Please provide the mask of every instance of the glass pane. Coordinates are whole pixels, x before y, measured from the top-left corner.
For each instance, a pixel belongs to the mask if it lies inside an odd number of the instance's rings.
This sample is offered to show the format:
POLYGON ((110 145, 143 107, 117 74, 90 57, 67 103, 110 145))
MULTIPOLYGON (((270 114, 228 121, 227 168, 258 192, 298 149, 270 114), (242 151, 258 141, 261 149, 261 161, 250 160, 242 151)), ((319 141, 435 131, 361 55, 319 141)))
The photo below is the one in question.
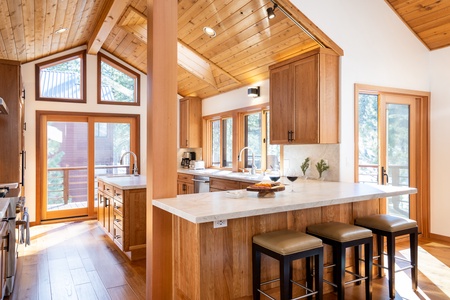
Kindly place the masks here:
POLYGON ((211 152, 212 150, 211 157, 212 161, 211 162, 212 166, 216 167, 220 167, 220 120, 216 120, 211 122, 211 129, 212 135, 211 139, 212 143, 211 152))
MULTIPOLYGON (((396 186, 409 186, 409 129, 410 122, 409 105, 397 104, 387 104, 386 120, 387 168, 389 179, 389 185, 396 186)), ((409 196, 407 195, 388 197, 388 214, 409 217, 409 196)))
POLYGON ((88 124, 79 122, 47 122, 47 211, 87 207, 87 187, 88 143, 88 124))
POLYGON ((108 175, 117 175, 129 173, 129 165, 135 162, 130 159, 130 155, 128 154, 124 157, 122 166, 120 163, 120 158, 125 152, 130 151, 130 145, 131 127, 129 123, 106 123, 96 122, 94 125, 94 133, 95 137, 94 141, 95 149, 94 157, 95 161, 95 189, 94 193, 95 203, 97 203, 97 176, 108 175))
POLYGON ((271 145, 270 142, 270 112, 266 112, 266 126, 267 130, 266 137, 267 153, 266 168, 268 169, 279 170, 280 168, 280 145, 271 145))
POLYGON ((378 142, 378 95, 368 94, 359 94, 359 105, 358 103, 359 111, 359 126, 358 130, 359 150, 359 158, 358 173, 359 182, 363 182, 378 183, 378 173, 379 155, 378 151, 379 147, 378 142))
POLYGON ((103 61, 101 63, 101 100, 106 101, 120 102, 124 102, 131 103, 136 102, 136 97, 135 93, 136 89, 136 78, 132 77, 107 63, 103 61))
MULTIPOLYGON (((262 124, 261 113, 256 113, 245 116, 245 146, 249 147, 253 151, 255 160, 255 164, 257 169, 261 169, 262 144, 262 124)), ((252 156, 251 151, 246 151, 245 158, 245 168, 251 168, 252 164, 252 156)))
POLYGON ((39 80, 41 97, 44 98, 73 99, 81 99, 80 93, 81 81, 81 58, 78 57, 71 60, 45 68, 40 68, 40 76, 39 80))
POLYGON ((232 154, 232 146, 233 138, 232 140, 233 132, 233 122, 232 118, 222 119, 223 127, 223 161, 222 166, 225 167, 232 167, 232 161, 233 163, 232 154))

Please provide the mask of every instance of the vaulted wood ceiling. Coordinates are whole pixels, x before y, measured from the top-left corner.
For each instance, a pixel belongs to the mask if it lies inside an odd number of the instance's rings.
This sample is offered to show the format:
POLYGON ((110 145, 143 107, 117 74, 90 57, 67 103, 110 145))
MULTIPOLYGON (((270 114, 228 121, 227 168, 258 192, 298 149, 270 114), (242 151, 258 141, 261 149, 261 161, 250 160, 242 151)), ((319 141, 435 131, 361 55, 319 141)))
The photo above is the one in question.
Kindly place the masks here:
MULTIPOLYGON (((178 0, 178 93, 183 96, 194 95, 205 98, 268 78, 268 66, 303 52, 322 46, 330 48, 342 55, 343 51, 287 0, 275 0, 279 5, 274 19, 268 20, 266 9, 273 6, 272 0, 178 0), (283 14, 279 9, 284 9, 298 21, 312 35, 308 35, 283 14), (204 26, 212 27, 218 35, 212 39, 203 33, 204 26)), ((95 54, 102 48, 143 72, 147 73, 147 0, 1 0, 0 5, 0 58, 18 60, 24 63, 86 44, 89 54, 95 54), (66 28, 65 33, 54 33, 60 28, 66 28)), ((443 47, 450 44, 447 34, 450 24, 448 19, 449 1, 429 0, 386 0, 426 44, 432 49, 443 47)))

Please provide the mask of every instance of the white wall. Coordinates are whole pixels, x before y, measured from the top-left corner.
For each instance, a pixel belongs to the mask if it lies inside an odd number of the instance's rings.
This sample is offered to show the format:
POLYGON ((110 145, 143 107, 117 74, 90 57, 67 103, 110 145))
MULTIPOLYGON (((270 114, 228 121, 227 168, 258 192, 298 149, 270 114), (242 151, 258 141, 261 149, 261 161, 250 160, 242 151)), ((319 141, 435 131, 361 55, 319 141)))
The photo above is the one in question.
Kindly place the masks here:
POLYGON ((449 133, 450 125, 450 90, 449 86, 450 70, 450 47, 431 52, 430 59, 430 67, 431 89, 431 114, 430 118, 431 136, 430 152, 431 184, 431 232, 440 235, 450 237, 450 220, 448 216, 450 209, 450 194, 447 186, 450 180, 450 174, 449 170, 450 164, 450 156, 447 155, 450 148, 450 137, 449 133))
MULTIPOLYGON (((146 75, 133 68, 125 63, 120 62, 141 74, 141 106, 97 105, 97 56, 93 55, 87 55, 87 103, 73 103, 41 101, 36 101, 35 92, 35 64, 85 49, 85 47, 79 47, 66 52, 51 56, 22 65, 21 69, 23 85, 26 91, 25 120, 27 127, 25 134, 25 148, 27 155, 27 166, 25 174, 25 180, 26 184, 25 188, 31 223, 36 220, 36 129, 36 111, 40 110, 51 111, 90 112, 128 114, 140 114, 141 154, 140 169, 139 174, 146 174, 146 139, 147 133, 146 110, 147 80, 146 75)), ((111 57, 108 53, 103 53, 111 57)))

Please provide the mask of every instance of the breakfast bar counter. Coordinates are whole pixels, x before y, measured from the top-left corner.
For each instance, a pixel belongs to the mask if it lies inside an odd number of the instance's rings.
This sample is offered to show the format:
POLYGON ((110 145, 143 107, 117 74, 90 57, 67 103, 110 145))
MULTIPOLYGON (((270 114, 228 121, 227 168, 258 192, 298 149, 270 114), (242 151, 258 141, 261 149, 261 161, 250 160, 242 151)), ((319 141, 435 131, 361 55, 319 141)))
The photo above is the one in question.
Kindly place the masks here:
MULTIPOLYGON (((252 277, 251 250, 252 238, 255 234, 283 229, 289 229, 305 232, 308 225, 324 222, 334 221, 352 224, 355 218, 380 212, 380 203, 385 197, 417 193, 416 188, 381 186, 377 185, 321 181, 311 180, 306 181, 298 180, 294 185, 294 193, 288 185, 285 191, 277 192, 274 198, 258 198, 257 193, 244 190, 229 192, 219 192, 183 195, 172 198, 153 200, 153 226, 162 229, 160 241, 165 239, 165 251, 171 251, 172 280, 170 284, 174 299, 252 299, 252 277), (224 227, 214 228, 214 223, 220 223, 224 227), (213 222, 226 219, 228 222, 213 222)), ((278 278, 278 268, 276 261, 263 256, 261 277, 262 281, 278 278)), ((300 282, 305 278, 302 264, 294 264, 293 277, 300 282)), ((331 262, 331 254, 326 245, 324 263, 331 262)), ((347 258, 349 265, 353 260, 352 253, 348 253, 347 258)), ((331 280, 331 270, 325 273, 325 279, 331 280)), ((267 287, 269 291, 277 286, 276 282, 267 287)), ((332 291, 326 284, 324 288, 326 293, 332 291)), ((296 287, 293 292, 299 292, 296 287)))

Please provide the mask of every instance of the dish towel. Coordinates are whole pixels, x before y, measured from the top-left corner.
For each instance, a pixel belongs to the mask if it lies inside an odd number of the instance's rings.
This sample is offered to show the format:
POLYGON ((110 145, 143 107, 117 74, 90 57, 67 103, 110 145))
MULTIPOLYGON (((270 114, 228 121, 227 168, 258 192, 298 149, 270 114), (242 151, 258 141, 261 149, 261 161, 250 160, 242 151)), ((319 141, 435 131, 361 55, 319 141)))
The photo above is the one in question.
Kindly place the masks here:
POLYGON ((30 236, 29 221, 29 217, 28 208, 25 207, 24 210, 22 218, 22 220, 18 221, 20 234, 20 239, 19 241, 21 244, 25 242, 25 245, 30 245, 30 236))

